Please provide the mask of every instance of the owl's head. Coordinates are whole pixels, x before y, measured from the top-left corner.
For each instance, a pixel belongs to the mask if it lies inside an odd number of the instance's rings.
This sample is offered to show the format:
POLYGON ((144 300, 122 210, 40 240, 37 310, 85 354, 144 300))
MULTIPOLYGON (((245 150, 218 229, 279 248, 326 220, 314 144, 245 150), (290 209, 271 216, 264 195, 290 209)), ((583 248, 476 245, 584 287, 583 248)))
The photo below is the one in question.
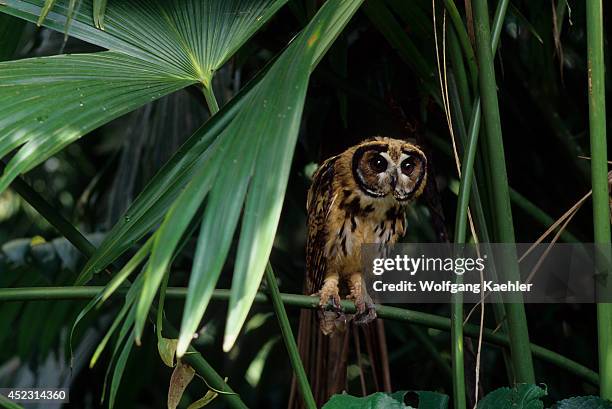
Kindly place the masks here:
POLYGON ((425 186, 427 174, 427 160, 423 152, 415 145, 405 141, 384 137, 376 137, 356 146, 352 159, 352 172, 357 185, 365 195, 377 198, 383 198, 392 195, 398 202, 406 202, 419 196, 422 192, 425 186))

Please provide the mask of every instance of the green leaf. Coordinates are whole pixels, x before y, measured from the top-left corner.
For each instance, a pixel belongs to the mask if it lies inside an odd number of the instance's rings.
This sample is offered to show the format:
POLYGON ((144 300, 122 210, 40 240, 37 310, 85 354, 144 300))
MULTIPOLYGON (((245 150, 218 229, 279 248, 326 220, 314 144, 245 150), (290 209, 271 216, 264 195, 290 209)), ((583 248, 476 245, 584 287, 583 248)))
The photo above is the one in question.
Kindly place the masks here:
POLYGON ((239 244, 235 263, 224 342, 224 350, 228 351, 234 344, 247 316, 260 284, 272 247, 282 208, 294 150, 297 139, 305 95, 308 83, 308 73, 330 46, 332 42, 340 33, 361 2, 347 2, 335 9, 326 5, 296 41, 303 41, 302 48, 297 44, 291 54, 284 55, 277 63, 280 71, 270 72, 270 81, 261 87, 271 87, 264 91, 263 104, 263 114, 268 113, 268 121, 258 121, 254 118, 243 118, 248 123, 252 121, 255 125, 247 127, 262 135, 253 176, 245 206, 239 244), (277 83, 293 84, 293 89, 288 87, 287 92, 273 92, 277 83), (302 64, 306 70, 293 72, 293 77, 288 77, 289 66, 302 64))
MULTIPOLYGON (((19 174, 27 171, 86 133, 121 115, 162 96, 197 82, 209 87, 214 72, 263 24, 283 5, 286 0, 249 1, 193 0, 112 2, 106 9, 105 32, 96 28, 93 19, 92 0, 87 0, 75 13, 69 29, 70 35, 118 52, 53 57, 16 61, 0 65, 2 92, 0 101, 0 158, 22 145, 8 165, 0 181, 0 192, 19 174)), ((0 6, 0 11, 35 22, 43 11, 43 0, 29 2, 17 0, 8 0, 0 6)), ((74 0, 62 0, 55 3, 44 22, 45 26, 61 31, 74 10, 74 0)))
POLYGON ((106 375, 104 385, 107 384, 106 380, 113 362, 114 362, 120 345, 132 328, 134 322, 135 312, 135 303, 136 297, 142 286, 142 275, 139 275, 132 285, 130 289, 126 295, 124 304, 119 312, 110 328, 96 349, 90 361, 90 367, 94 366, 101 354, 121 323, 121 328, 118 335, 115 339, 116 343, 106 375))
MULTIPOLYGON (((270 251, 279 216, 302 112, 310 71, 336 37, 359 5, 360 1, 338 3, 326 3, 314 19, 290 45, 250 93, 244 107, 218 138, 219 148, 228 154, 223 163, 231 165, 221 167, 206 206, 190 280, 177 351, 178 357, 184 354, 207 306, 225 261, 251 176, 254 180, 249 190, 242 233, 246 235, 248 241, 240 240, 238 261, 243 266, 254 268, 244 273, 248 273, 248 290, 258 287, 270 251), (278 84, 292 84, 279 90, 278 84), (257 244, 250 239, 258 240, 257 244)), ((245 316, 252 302, 251 296, 240 307, 240 314, 245 316)), ((232 321, 232 334, 237 333, 245 318, 240 318, 237 324, 232 321)), ((223 342, 226 350, 232 345, 235 339, 233 334, 223 342)), ((238 300, 235 295, 245 294, 246 289, 234 290, 233 307, 238 300)), ((142 320, 145 310, 140 310, 142 320)))
MULTIPOLYGON (((121 221, 115 225, 107 235, 97 250, 88 261, 77 280, 77 285, 84 284, 95 274, 111 263, 147 233, 167 213, 168 209, 179 193, 192 178, 199 166, 206 157, 201 154, 208 148, 223 126, 235 115, 236 109, 227 109, 210 119, 206 124, 187 140, 146 186, 134 201, 124 215, 121 221)), ((240 104, 230 103, 232 107, 238 108, 240 104)))
POLYGON ((93 0, 93 19, 95 27, 104 30, 104 20, 107 3, 107 0, 93 0))
POLYGON ((0 158, 16 148, 21 147, 8 163, 0 180, 0 191, 4 190, 18 175, 29 170, 88 132, 121 115, 164 95, 190 85, 195 81, 180 76, 178 71, 171 72, 167 69, 151 62, 147 62, 113 52, 36 58, 0 63, 0 158))
POLYGON ((574 397, 557 402, 551 409, 612 409, 612 402, 601 398, 596 396, 583 396, 579 397, 574 397))
POLYGON ((506 387, 500 388, 486 395, 478 404, 478 409, 543 409, 544 405, 540 399, 548 394, 546 390, 538 386, 529 384, 521 384, 513 388, 506 387))
MULTIPOLYGON (((205 152, 202 164, 193 178, 174 203, 168 212, 155 236, 150 262, 144 273, 144 285, 137 304, 136 321, 135 329, 137 342, 139 342, 150 307, 163 277, 169 267, 174 253, 184 232, 189 226, 198 209, 215 180, 218 168, 224 153, 220 146, 219 139, 205 152)), ((220 227, 226 224, 216 222, 220 227)))
POLYGON ((187 409, 199 409, 204 407, 210 403, 216 398, 217 398, 218 394, 217 392, 210 390, 208 390, 204 396, 198 400, 189 405, 187 409))
MULTIPOLYGON (((95 6, 92 0, 83 0, 81 5, 75 13, 68 31, 69 35, 110 50, 117 51, 173 69, 179 69, 181 73, 208 86, 213 73, 227 61, 287 0, 149 0, 113 1, 107 5, 104 15, 104 30, 98 30, 94 13, 99 16, 102 7, 97 0, 95 6)), ((0 11, 31 21, 37 21, 44 5, 43 0, 6 0, 0 11)), ((43 22, 46 26, 63 33, 72 0, 58 0, 43 22)))
POLYGON ((161 358, 165 365, 169 367, 174 367, 174 358, 177 344, 178 340, 176 339, 170 339, 162 337, 158 339, 158 351, 161 358))
POLYGON ((133 331, 129 337, 124 344, 120 354, 118 357, 114 367, 112 379, 110 388, 109 397, 109 409, 113 409, 118 389, 121 384, 121 379, 127 363, 128 358, 133 346, 134 340, 134 336, 133 331))
POLYGON ((365 397, 357 397, 345 394, 339 395, 333 395, 329 401, 323 407, 323 409, 447 409, 449 402, 449 396, 433 392, 423 391, 416 391, 412 392, 404 391, 399 391, 394 393, 388 393, 378 392, 365 397), (417 407, 408 406, 405 402, 407 393, 413 395, 417 407))
MULTIPOLYGON (((94 307, 99 308, 101 304, 111 296, 114 292, 129 276, 144 259, 148 254, 152 240, 148 240, 121 270, 113 276, 111 280, 97 296, 91 299, 85 307, 80 312, 72 326, 69 339, 70 350, 72 355, 72 343, 74 332, 77 326, 81 321, 94 307)), ((135 297, 137 286, 133 286, 126 296, 126 303, 120 311, 110 329, 105 336, 93 356, 91 362, 92 367, 95 363, 97 358, 104 348, 106 344, 126 313, 132 302, 135 297)))

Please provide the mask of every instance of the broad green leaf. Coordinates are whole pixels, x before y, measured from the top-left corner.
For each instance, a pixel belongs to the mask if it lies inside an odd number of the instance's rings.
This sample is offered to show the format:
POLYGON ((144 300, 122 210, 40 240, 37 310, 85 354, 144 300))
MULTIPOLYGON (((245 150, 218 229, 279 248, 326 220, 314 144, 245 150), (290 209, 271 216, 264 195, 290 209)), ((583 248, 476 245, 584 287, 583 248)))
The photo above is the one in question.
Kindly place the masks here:
POLYGON ((547 394, 546 390, 538 386, 529 384, 520 384, 513 388, 506 387, 500 388, 486 395, 478 404, 477 409, 543 409, 544 405, 540 399, 547 394))
POLYGON ((579 397, 574 397, 557 402, 551 409, 612 409, 612 402, 601 398, 596 396, 583 396, 579 397))
MULTIPOLYGON (((287 181, 289 168, 297 135, 310 72, 312 68, 339 33, 361 2, 357 1, 346 1, 341 3, 327 2, 305 29, 290 45, 250 93, 244 107, 218 138, 219 146, 226 147, 228 155, 219 171, 216 182, 212 189, 205 211, 190 279, 177 350, 177 357, 185 353, 209 302, 227 255, 250 179, 255 171, 254 183, 248 188, 255 192, 247 201, 244 223, 251 223, 258 218, 262 219, 259 226, 263 231, 250 233, 252 238, 261 239, 261 243, 241 243, 243 257, 262 271, 248 271, 249 288, 258 285, 270 252, 287 181), (257 246, 262 253, 254 256, 250 246, 257 246), (291 84, 291 86, 279 88, 277 84, 291 84), (274 197, 262 198, 264 194, 274 194, 274 197), (344 24, 331 24, 340 21, 344 24)), ((224 342, 224 349, 228 349, 234 343, 232 339, 224 342)), ((150 306, 150 300, 140 305, 145 309, 150 306)), ((244 231, 259 228, 248 224, 244 231)), ((144 319, 144 313, 141 309, 140 319, 144 319)), ((155 280, 160 280, 158 273, 155 280)))
MULTIPOLYGON (((116 51, 170 68, 179 69, 183 74, 208 86, 213 73, 225 63, 241 45, 257 31, 288 0, 147 0, 113 1, 106 6, 104 17, 104 30, 99 30, 94 19, 94 10, 97 15, 102 8, 91 0, 84 0, 73 17, 68 31, 69 35, 110 50, 116 51)), ((36 21, 41 14, 44 0, 7 0, 0 7, 0 11, 31 21, 36 21)), ((64 31, 71 0, 58 0, 46 17, 44 25, 60 32, 64 31)))
POLYGON ((309 27, 296 41, 303 41, 304 48, 299 48, 299 43, 295 45, 294 55, 288 54, 286 60, 279 60, 280 75, 284 75, 290 69, 281 64, 293 65, 302 64, 304 72, 295 72, 293 78, 281 78, 277 80, 294 86, 287 92, 270 92, 271 97, 265 96, 262 111, 268 115, 269 121, 261 121, 251 128, 262 136, 261 148, 257 151, 256 164, 245 207, 234 271, 224 341, 224 350, 228 351, 234 344, 247 316, 260 284, 272 247, 282 208, 294 150, 296 144, 308 81, 308 72, 320 59, 331 44, 331 40, 337 37, 359 6, 360 1, 343 3, 335 9, 325 7, 315 18, 309 27))
MULTIPOLYGON (((19 174, 27 171, 86 133, 115 118, 161 96, 197 82, 209 87, 213 74, 243 43, 283 5, 286 0, 233 1, 217 0, 202 1, 192 0, 111 2, 106 9, 104 32, 96 28, 93 19, 92 0, 88 0, 76 11, 69 30, 70 35, 118 52, 55 57, 17 61, 0 65, 0 158, 21 145, 20 150, 12 159, 0 180, 0 192, 19 174)), ((0 4, 0 11, 35 22, 43 11, 44 0, 32 1, 10 0, 0 4)), ((44 21, 45 26, 61 31, 74 8, 74 0, 61 0, 56 2, 44 21)))
POLYGON ((170 71, 164 67, 113 52, 103 52, 92 54, 68 55, 28 59, 0 63, 0 158, 17 148, 21 147, 8 163, 0 180, 0 191, 4 190, 18 175, 29 170, 57 152, 84 134, 117 117, 164 95, 192 84, 193 80, 186 78, 178 71, 170 71))
POLYGON ((449 396, 433 392, 423 391, 406 392, 408 391, 397 391, 399 392, 389 393, 378 392, 365 397, 357 397, 345 394, 333 395, 329 401, 323 407, 323 409, 447 409, 449 404, 449 396), (415 406, 410 406, 405 403, 407 393, 412 395, 410 401, 414 400, 415 406))
POLYGON ((148 232, 162 219, 182 189, 186 186, 207 156, 203 156, 203 152, 207 149, 219 134, 235 116, 244 104, 247 87, 237 95, 225 106, 188 139, 152 179, 134 201, 124 215, 123 219, 112 228, 98 249, 89 260, 81 273, 76 285, 83 284, 89 280, 93 274, 100 271, 112 262, 148 232))
MULTIPOLYGON (((204 157, 199 168, 193 178, 181 193, 168 212, 163 222, 155 234, 155 238, 151 255, 150 261, 144 273, 144 285, 137 304, 136 323, 136 340, 139 342, 150 307, 163 277, 170 265, 174 253, 184 232, 189 226, 198 209, 215 180, 219 165, 222 161, 225 152, 220 147, 221 143, 218 139, 203 155, 204 157)), ((222 225, 225 223, 216 223, 222 225)))

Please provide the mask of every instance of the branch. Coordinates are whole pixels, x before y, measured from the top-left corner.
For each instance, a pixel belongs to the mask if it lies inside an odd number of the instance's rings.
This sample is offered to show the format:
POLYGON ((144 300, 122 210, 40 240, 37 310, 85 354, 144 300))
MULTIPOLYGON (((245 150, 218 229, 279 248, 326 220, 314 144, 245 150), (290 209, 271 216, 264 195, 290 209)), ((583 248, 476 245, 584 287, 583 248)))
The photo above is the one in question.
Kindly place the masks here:
MULTIPOLYGON (((82 287, 48 287, 8 288, 0 289, 0 302, 17 301, 68 300, 89 299, 97 295, 105 287, 99 286, 84 286, 82 287)), ((402 322, 406 322, 430 328, 446 331, 450 331, 450 319, 442 316, 390 306, 376 305, 376 310, 379 317, 402 322)), ((538 345, 531 343, 530 348, 534 356, 544 361, 560 367, 594 385, 598 385, 599 375, 588 368, 562 355, 538 345)), ((318 308, 319 301, 318 297, 294 294, 280 293, 281 299, 285 305, 294 307, 314 309, 318 308)), ((488 343, 506 348, 510 346, 508 337, 491 329, 483 329, 483 339, 488 343)), ((168 287, 166 294, 167 299, 184 299, 187 293, 187 287, 168 287)), ((230 290, 222 289, 214 291, 212 299, 218 301, 229 301, 230 290)), ((467 324, 464 327, 464 335, 471 337, 478 337, 479 331, 479 325, 467 324)), ((351 301, 342 300, 341 305, 347 313, 355 313, 355 308, 351 301)), ((269 296, 261 292, 255 296, 255 302, 270 304, 269 296)), ((127 288, 118 288, 113 296, 125 295, 127 288)))

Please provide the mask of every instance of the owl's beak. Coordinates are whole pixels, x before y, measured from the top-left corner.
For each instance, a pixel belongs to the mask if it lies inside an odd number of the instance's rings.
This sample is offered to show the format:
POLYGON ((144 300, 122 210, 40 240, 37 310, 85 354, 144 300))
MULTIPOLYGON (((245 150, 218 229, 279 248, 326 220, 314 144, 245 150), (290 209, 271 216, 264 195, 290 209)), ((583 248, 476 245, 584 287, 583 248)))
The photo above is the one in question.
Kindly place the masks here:
POLYGON ((395 188, 397 184, 397 179, 398 181, 397 175, 393 174, 390 177, 390 183, 393 191, 395 188))

